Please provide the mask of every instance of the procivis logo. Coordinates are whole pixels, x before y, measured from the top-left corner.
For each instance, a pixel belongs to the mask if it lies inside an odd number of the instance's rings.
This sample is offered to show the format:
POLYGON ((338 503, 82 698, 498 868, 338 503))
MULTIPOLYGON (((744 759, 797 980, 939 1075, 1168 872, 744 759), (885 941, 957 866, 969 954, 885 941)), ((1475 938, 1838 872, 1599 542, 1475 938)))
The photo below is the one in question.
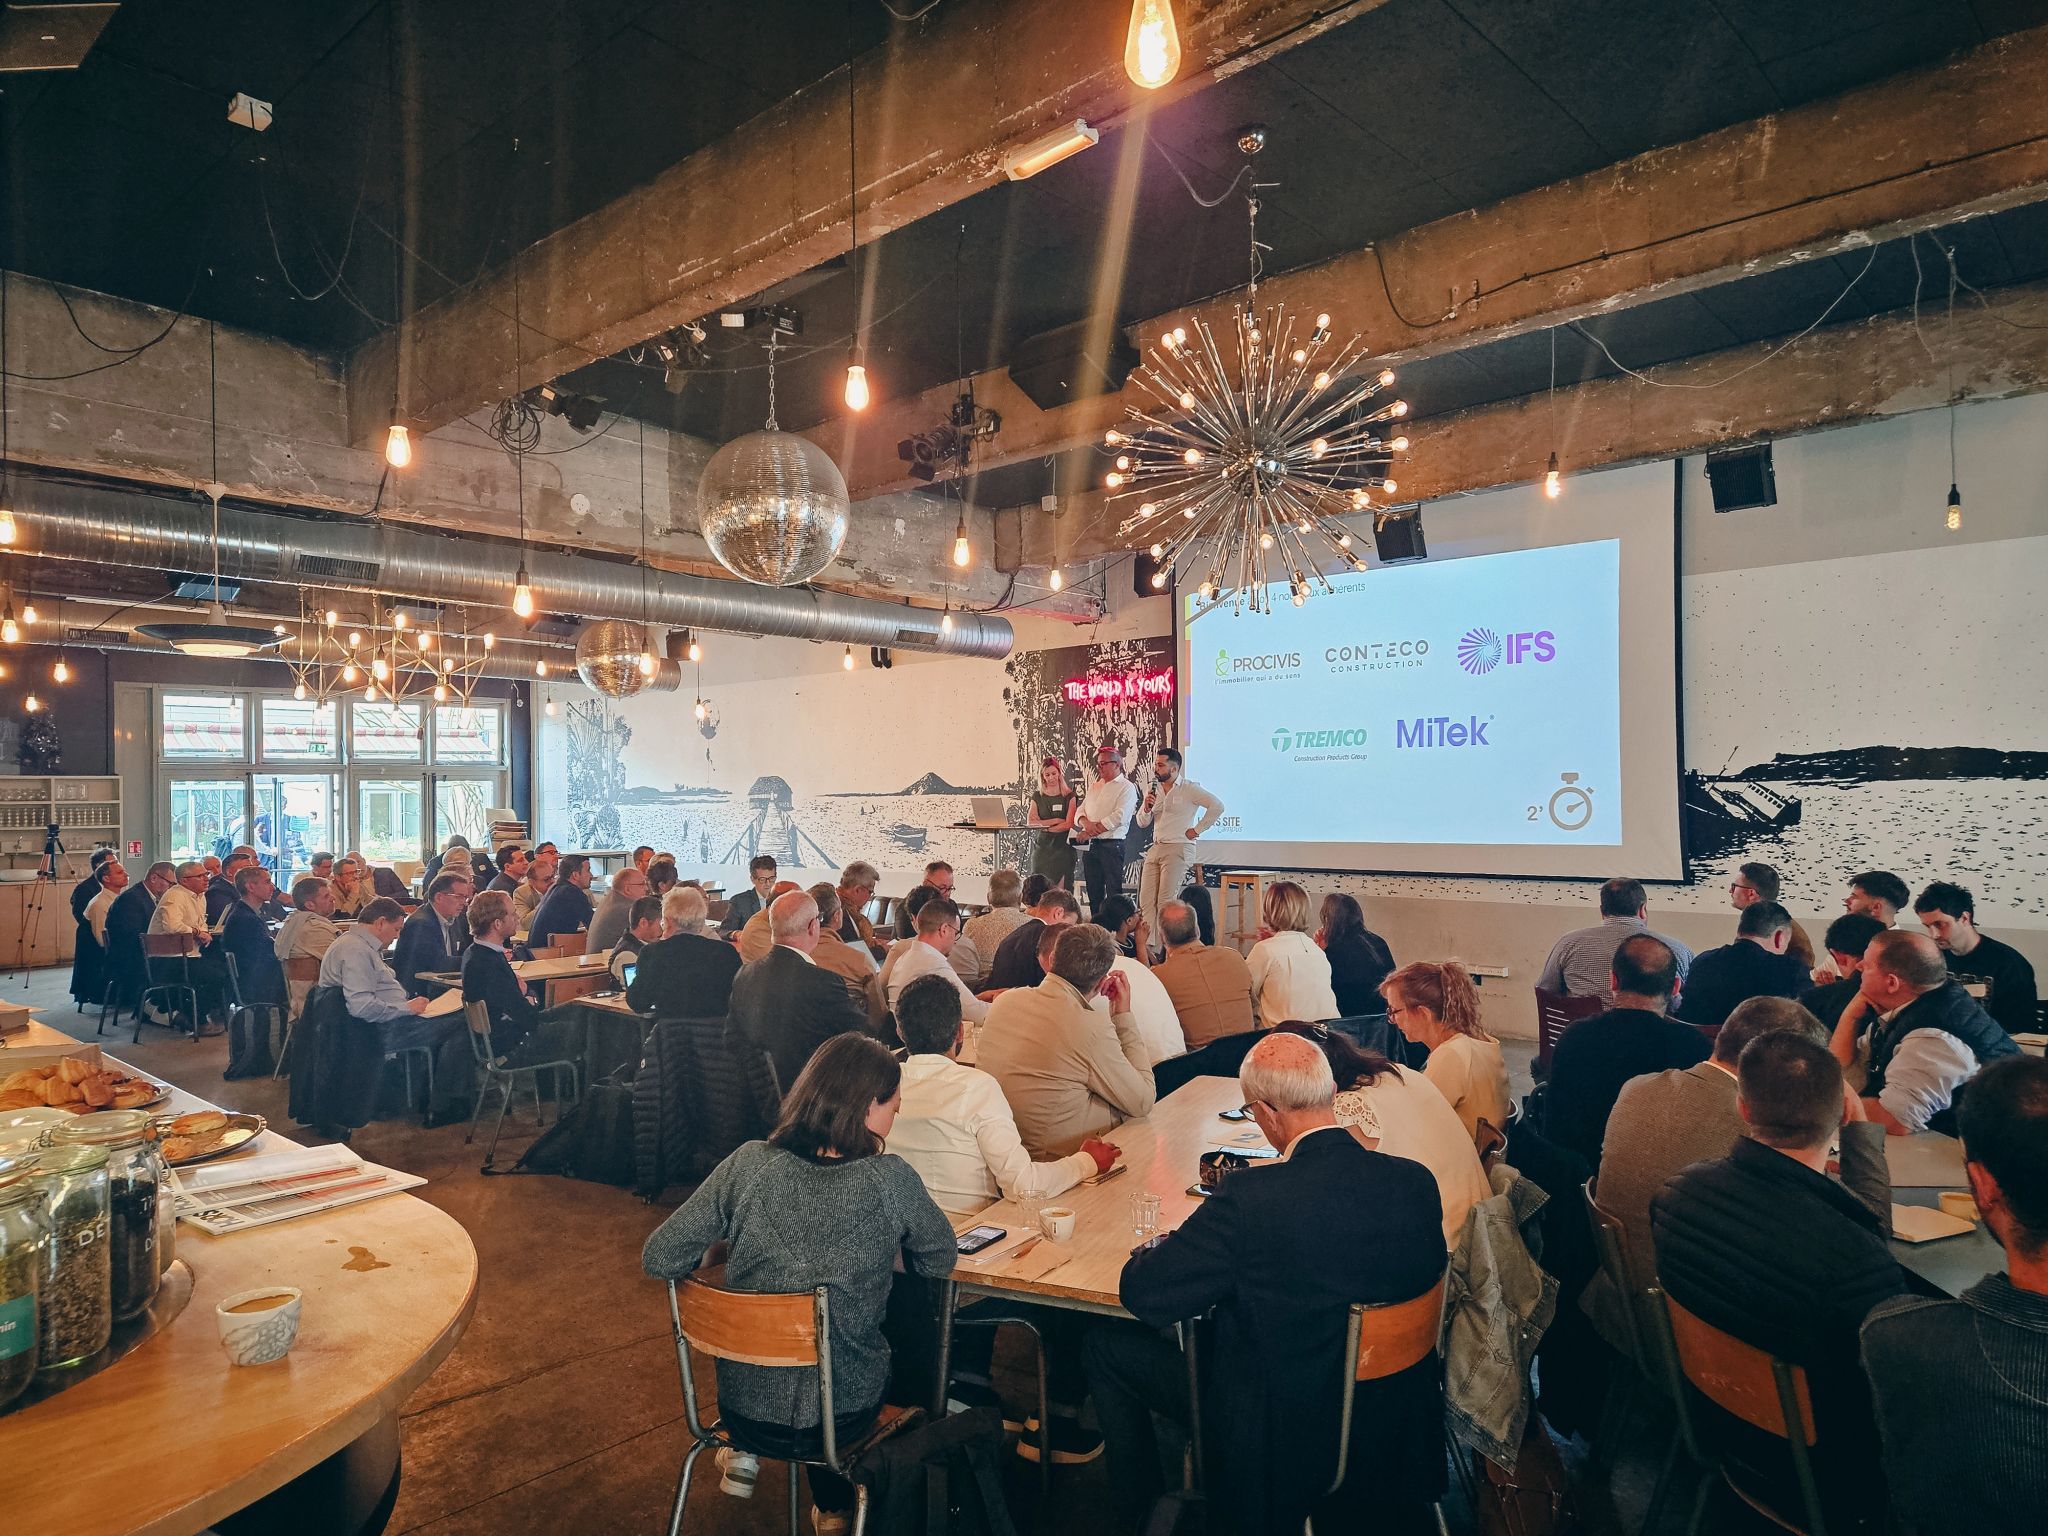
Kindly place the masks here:
POLYGON ((1220 685, 1237 684, 1258 681, 1291 680, 1299 677, 1303 659, 1300 651, 1234 655, 1226 648, 1219 648, 1213 666, 1214 674, 1220 685))
POLYGON ((1489 627, 1479 626, 1468 630, 1459 640, 1456 653, 1459 666, 1470 675, 1479 676, 1487 674, 1504 664, 1512 666, 1531 662, 1548 664, 1557 654, 1555 633, 1549 629, 1511 632, 1504 638, 1489 627))

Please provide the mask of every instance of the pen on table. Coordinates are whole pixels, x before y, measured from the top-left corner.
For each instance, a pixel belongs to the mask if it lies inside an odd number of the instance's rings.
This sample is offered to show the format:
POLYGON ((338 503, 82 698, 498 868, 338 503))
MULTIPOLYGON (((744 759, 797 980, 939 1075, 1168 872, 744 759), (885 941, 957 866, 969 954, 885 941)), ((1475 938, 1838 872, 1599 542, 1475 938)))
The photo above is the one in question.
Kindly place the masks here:
POLYGON ((1129 1164, 1117 1164, 1105 1172, 1087 1181, 1090 1185, 1097 1185, 1110 1180, 1128 1171, 1129 1164))

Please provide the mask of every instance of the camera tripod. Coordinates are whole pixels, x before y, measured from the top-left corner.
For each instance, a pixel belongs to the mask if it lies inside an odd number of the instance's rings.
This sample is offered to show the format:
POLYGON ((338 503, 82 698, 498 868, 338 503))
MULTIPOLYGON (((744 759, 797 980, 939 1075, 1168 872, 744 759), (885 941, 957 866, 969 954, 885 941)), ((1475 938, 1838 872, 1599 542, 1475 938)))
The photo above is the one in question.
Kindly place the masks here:
POLYGON ((17 931, 14 963, 8 974, 20 973, 25 989, 28 984, 30 969, 29 956, 40 937, 40 929, 45 914, 47 893, 57 877, 58 860, 65 852, 58 822, 47 822, 45 826, 45 845, 32 887, 25 897, 22 918, 17 931))

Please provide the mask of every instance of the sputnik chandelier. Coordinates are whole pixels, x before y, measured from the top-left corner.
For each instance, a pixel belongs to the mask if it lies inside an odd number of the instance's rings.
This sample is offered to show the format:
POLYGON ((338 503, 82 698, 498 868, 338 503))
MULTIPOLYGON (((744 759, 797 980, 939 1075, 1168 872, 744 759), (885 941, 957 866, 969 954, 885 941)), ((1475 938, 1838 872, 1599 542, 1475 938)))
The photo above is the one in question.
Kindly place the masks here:
MULTIPOLYGON (((1390 458, 1409 447, 1406 436, 1382 436, 1382 427, 1407 415, 1406 401, 1373 402, 1395 381, 1390 369, 1359 373, 1369 354, 1362 337, 1336 342, 1327 313, 1305 326, 1280 305, 1262 314, 1257 304, 1264 252, 1256 227, 1263 184, 1246 178, 1251 283, 1231 327, 1234 357, 1200 316, 1162 333, 1133 377, 1150 404, 1125 406, 1132 425, 1104 434, 1115 463, 1104 479, 1115 507, 1136 506, 1118 526, 1124 541, 1147 546, 1158 566, 1151 583, 1163 591, 1170 578, 1201 571, 1198 590, 1203 602, 1231 601, 1233 610, 1270 608, 1269 587, 1285 580, 1298 607, 1314 589, 1332 590, 1321 564, 1331 558, 1355 571, 1366 566, 1340 516, 1368 512, 1397 489, 1390 458)), ((1264 129, 1248 126, 1237 141, 1248 158, 1264 147, 1264 129)))
POLYGON ((469 703, 495 646, 495 635, 487 630, 478 637, 455 625, 439 631, 413 623, 396 603, 382 616, 359 626, 330 606, 322 613, 309 594, 302 594, 300 622, 288 645, 295 654, 287 659, 294 681, 294 697, 322 704, 343 696, 359 696, 367 704, 430 697, 436 702, 469 703))

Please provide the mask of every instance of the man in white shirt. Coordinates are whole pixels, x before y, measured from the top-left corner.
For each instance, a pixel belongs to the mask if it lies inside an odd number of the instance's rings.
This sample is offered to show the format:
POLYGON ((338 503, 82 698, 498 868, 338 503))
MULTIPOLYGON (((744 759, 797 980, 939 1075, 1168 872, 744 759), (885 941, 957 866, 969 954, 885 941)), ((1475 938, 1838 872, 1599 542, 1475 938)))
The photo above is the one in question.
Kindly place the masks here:
POLYGON ((95 940, 104 948, 106 941, 105 929, 107 912, 117 897, 129 884, 129 875, 118 860, 109 858, 99 871, 100 889, 85 908, 85 920, 95 940))
MULTIPOLYGON (((330 880, 309 874, 292 883, 291 893, 294 909, 274 936, 274 948, 280 962, 303 958, 322 959, 344 930, 333 918, 337 903, 330 880)), ((287 974, 289 1017, 297 1018, 314 981, 293 979, 287 974)))
POLYGON ((181 933, 195 936, 203 946, 210 941, 211 935, 205 912, 205 896, 211 877, 201 861, 186 861, 178 866, 177 884, 166 890, 157 902, 148 931, 152 934, 181 933))
MULTIPOLYGON (((1155 753, 1154 768, 1157 786, 1146 795, 1134 818, 1138 825, 1153 828, 1154 839, 1144 858, 1140 875, 1139 902, 1148 949, 1161 931, 1160 907, 1183 890, 1196 859, 1195 840, 1221 817, 1224 802, 1182 774, 1183 758, 1177 749, 1162 747, 1155 753)), ((1154 955, 1147 953, 1137 957, 1149 965, 1154 955)))
POLYGON ((951 901, 938 896, 926 901, 918 911, 916 936, 892 949, 882 970, 881 987, 892 1012, 906 987, 922 976, 941 975, 958 994, 960 1010, 967 1022, 977 1028, 986 1018, 990 1005, 976 997, 954 969, 950 959, 960 934, 959 908, 951 901))
POLYGON ((1138 788, 1124 774, 1124 755, 1114 746, 1106 743, 1099 749, 1096 781, 1088 788, 1075 822, 1075 840, 1085 844, 1083 863, 1091 913, 1123 888, 1125 839, 1138 803, 1138 788))

